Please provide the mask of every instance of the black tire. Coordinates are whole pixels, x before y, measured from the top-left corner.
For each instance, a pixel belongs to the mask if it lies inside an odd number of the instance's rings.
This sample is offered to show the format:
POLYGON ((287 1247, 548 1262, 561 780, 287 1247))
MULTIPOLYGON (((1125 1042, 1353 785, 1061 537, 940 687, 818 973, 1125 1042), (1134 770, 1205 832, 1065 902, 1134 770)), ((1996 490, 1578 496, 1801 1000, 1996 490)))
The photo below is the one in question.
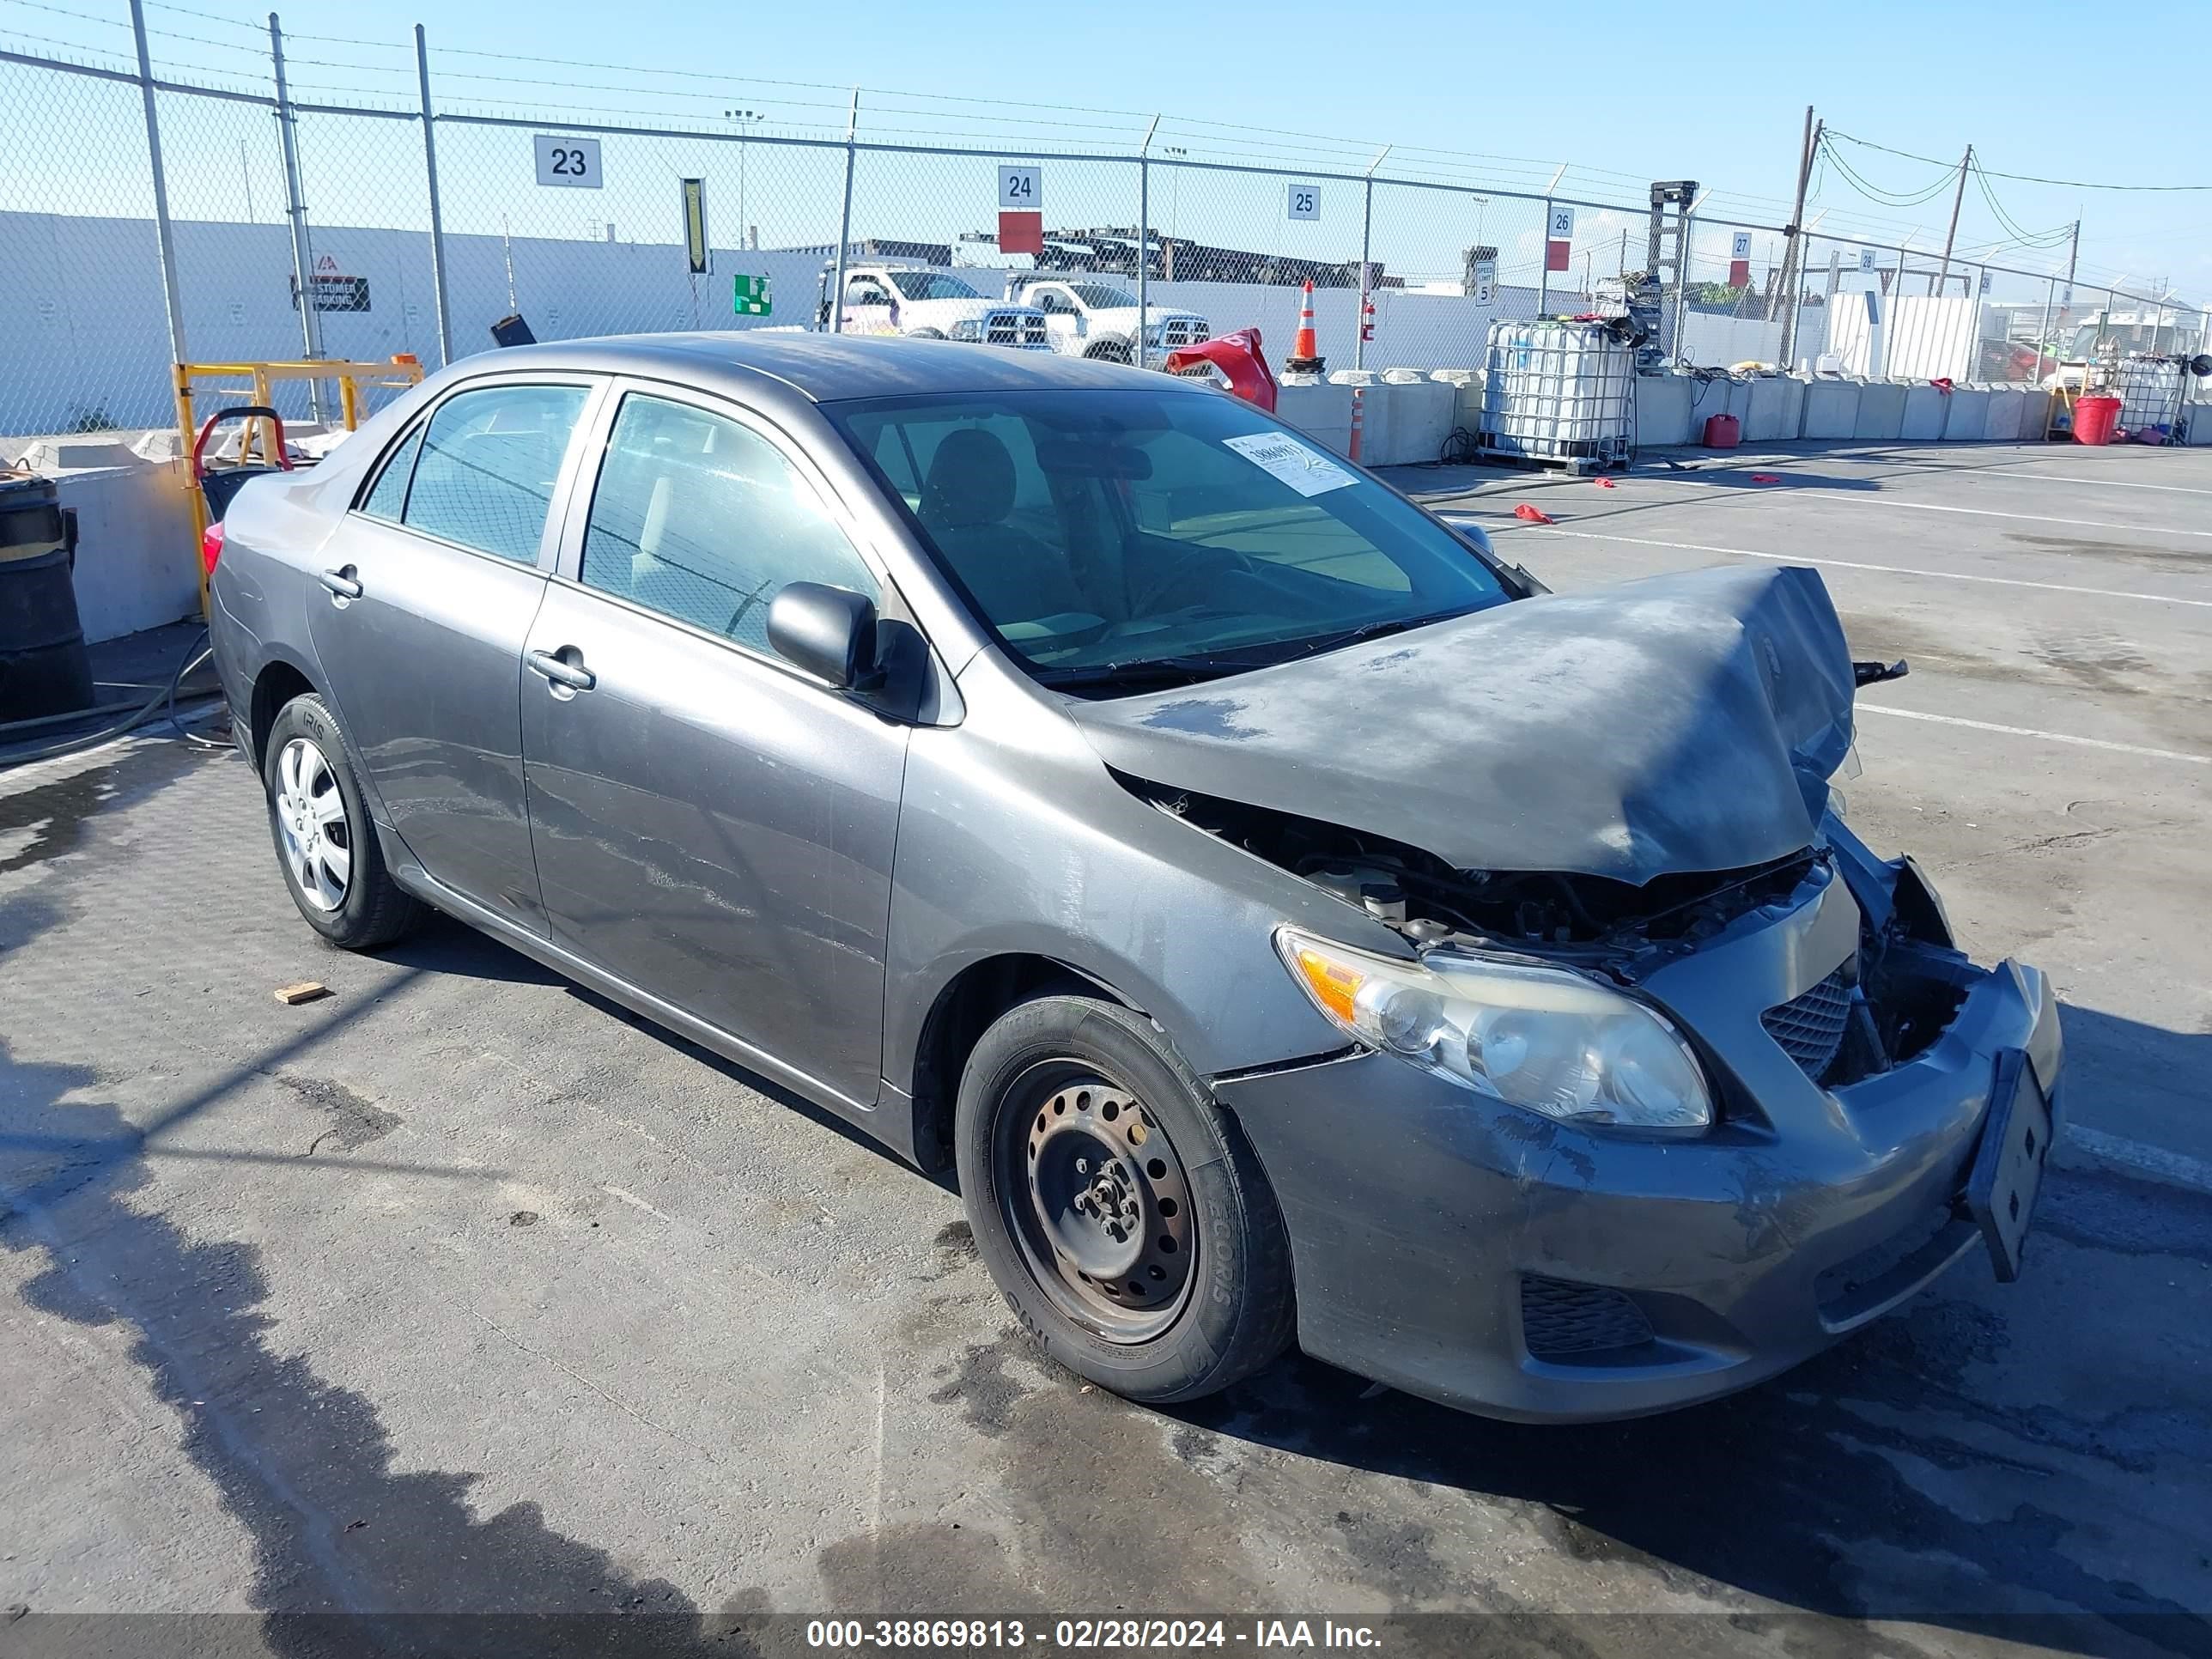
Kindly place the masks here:
POLYGON ((1109 341, 1092 345, 1085 354, 1088 359, 1127 366, 1132 363, 1134 356, 1132 349, 1127 343, 1109 341))
MULTIPOLYGON (((411 930, 422 916, 422 904, 392 880, 336 720, 319 696, 311 693, 295 697, 278 711, 264 750, 263 775, 272 839, 288 888, 304 920, 326 939, 343 949, 366 950, 391 943, 411 930), (323 884, 331 867, 325 854, 313 896, 295 863, 295 842, 288 842, 286 814, 280 802, 295 799, 285 776, 287 760, 295 744, 309 744, 327 771, 327 789, 319 774, 301 799, 337 797, 343 806, 343 848, 348 863, 343 886, 333 904, 331 890, 323 884)), ((294 836, 313 830, 337 848, 340 840, 329 824, 313 825, 310 815, 293 820, 294 836)))
POLYGON ((1211 1395, 1270 1363, 1291 1339, 1294 1298, 1290 1249, 1279 1212, 1256 1157, 1240 1131, 1145 1016, 1102 1000, 1063 994, 1026 1002, 1005 1013, 981 1038, 966 1064, 956 1108, 955 1141, 961 1188, 980 1255, 1017 1316, 1056 1362, 1131 1400, 1164 1404, 1211 1395), (1058 1224, 1045 1219, 1038 1147, 1107 1129, 1095 1115, 1119 1107, 1121 1132, 1146 1146, 1146 1156, 1105 1157, 1126 1206, 1106 1212, 1142 1221, 1132 1230, 1148 1249, 1164 1212, 1189 1229, 1177 1256, 1158 1258, 1113 1293, 1120 1299, 1157 1291, 1178 1297, 1170 1310, 1103 1301, 1108 1282, 1077 1271, 1077 1256, 1043 1246, 1094 1220, 1060 1211, 1058 1224), (1183 1278, 1156 1287, 1142 1278, 1164 1263, 1183 1278))

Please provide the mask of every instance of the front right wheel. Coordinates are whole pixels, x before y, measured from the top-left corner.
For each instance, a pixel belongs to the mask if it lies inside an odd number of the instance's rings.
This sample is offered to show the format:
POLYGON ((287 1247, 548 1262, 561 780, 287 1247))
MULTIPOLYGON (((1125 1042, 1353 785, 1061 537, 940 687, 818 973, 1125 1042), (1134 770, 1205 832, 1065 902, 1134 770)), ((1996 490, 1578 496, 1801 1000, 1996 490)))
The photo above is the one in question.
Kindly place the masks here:
POLYGON ((1269 1363, 1290 1341, 1293 1311, 1291 1264, 1285 1227, 1256 1157, 1232 1118, 1219 1109, 1148 1018, 1114 1003, 1081 996, 1049 996, 1020 1005, 1000 1018, 980 1039, 965 1067, 956 1109, 955 1136, 960 1184, 980 1254, 1018 1316, 1056 1361, 1128 1398, 1157 1404, 1190 1400, 1219 1390, 1269 1363))

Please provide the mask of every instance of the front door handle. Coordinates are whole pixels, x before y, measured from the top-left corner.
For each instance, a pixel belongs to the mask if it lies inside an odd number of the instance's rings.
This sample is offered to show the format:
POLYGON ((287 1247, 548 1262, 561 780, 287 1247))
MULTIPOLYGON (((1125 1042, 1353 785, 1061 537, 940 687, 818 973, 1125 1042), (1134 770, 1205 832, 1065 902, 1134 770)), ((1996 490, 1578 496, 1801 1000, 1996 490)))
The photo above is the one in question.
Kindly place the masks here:
MULTIPOLYGON (((531 671, 556 685, 572 691, 589 690, 596 684, 596 676, 579 663, 572 663, 558 654, 532 650, 526 653, 525 663, 531 671)), ((563 647, 572 652, 574 647, 563 647)))
POLYGON ((356 567, 349 564, 338 569, 319 572, 319 580, 336 599, 350 600, 361 598, 363 592, 362 585, 356 579, 356 567))

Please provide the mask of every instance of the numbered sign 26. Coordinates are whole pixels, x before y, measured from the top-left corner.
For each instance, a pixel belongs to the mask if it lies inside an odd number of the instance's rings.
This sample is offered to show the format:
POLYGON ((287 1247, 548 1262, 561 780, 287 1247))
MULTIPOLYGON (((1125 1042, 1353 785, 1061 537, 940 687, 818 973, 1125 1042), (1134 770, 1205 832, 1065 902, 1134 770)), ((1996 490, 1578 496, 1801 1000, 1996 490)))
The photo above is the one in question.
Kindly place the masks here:
POLYGON ((1041 210, 1041 168, 1034 164, 1001 164, 999 168, 999 206, 1001 210, 1041 210))
POLYGON ((1574 210, 1571 207, 1553 206, 1550 211, 1547 239, 1553 240, 1571 240, 1573 235, 1575 218, 1574 210))
POLYGON ((533 136, 537 184, 545 186, 601 189, 600 143, 597 138, 571 137, 540 134, 533 136))
POLYGON ((1318 221, 1321 216, 1317 185, 1291 183, 1287 189, 1286 216, 1292 221, 1318 221))

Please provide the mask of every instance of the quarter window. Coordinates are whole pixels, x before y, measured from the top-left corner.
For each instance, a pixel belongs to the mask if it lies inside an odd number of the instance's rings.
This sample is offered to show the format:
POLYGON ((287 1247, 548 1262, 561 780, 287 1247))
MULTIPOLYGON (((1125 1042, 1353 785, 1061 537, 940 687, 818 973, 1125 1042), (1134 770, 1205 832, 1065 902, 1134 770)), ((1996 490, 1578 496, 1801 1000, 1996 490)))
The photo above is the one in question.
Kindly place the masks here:
POLYGON ((698 408, 631 394, 618 412, 590 509, 580 573, 583 584, 765 653, 767 608, 785 585, 801 580, 828 584, 877 599, 878 584, 811 488, 772 445, 742 425, 698 408))
POLYGON ((425 428, 419 423, 390 456, 375 483, 362 502, 362 510, 368 515, 394 522, 401 521, 410 480, 425 428))
POLYGON ((586 387, 568 386, 500 386, 459 394, 441 405, 429 422, 405 501, 404 521, 409 527, 520 563, 536 563, 551 495, 568 441, 586 397, 586 387))

